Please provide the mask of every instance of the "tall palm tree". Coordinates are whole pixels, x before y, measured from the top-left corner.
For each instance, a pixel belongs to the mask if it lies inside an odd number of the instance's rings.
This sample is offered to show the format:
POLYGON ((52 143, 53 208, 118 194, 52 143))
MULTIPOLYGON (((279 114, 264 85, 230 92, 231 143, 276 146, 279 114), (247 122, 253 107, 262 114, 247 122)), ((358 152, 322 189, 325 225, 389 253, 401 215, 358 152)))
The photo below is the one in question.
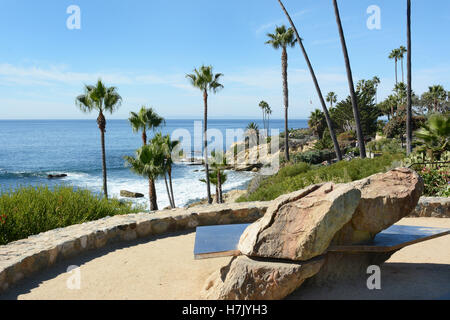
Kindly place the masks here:
POLYGON ((134 132, 138 132, 142 129, 142 135, 143 145, 147 145, 147 130, 155 129, 165 122, 164 118, 159 116, 152 108, 147 108, 143 105, 138 113, 132 112, 130 114, 129 121, 131 125, 134 132))
POLYGON ((164 172, 164 167, 165 155, 160 145, 153 142, 143 146, 137 150, 135 156, 125 156, 126 165, 130 166, 132 171, 147 178, 149 182, 149 193, 150 211, 154 211, 158 210, 157 197, 154 181, 164 172))
POLYGON ((442 85, 434 85, 429 87, 429 91, 424 93, 422 97, 423 102, 427 105, 429 112, 436 112, 434 113, 442 112, 442 113, 446 111, 445 104, 447 100, 447 92, 442 85))
POLYGON ((203 65, 198 69, 194 69, 194 74, 187 74, 186 76, 189 80, 193 86, 199 89, 203 92, 204 106, 204 133, 203 137, 204 143, 204 156, 206 177, 207 191, 208 203, 211 205, 212 201, 209 178, 208 152, 207 145, 207 125, 208 103, 208 93, 211 92, 216 93, 224 87, 219 81, 223 74, 219 73, 215 74, 213 72, 213 66, 207 66, 203 65))
POLYGON ((262 101, 259 103, 259 107, 262 111, 263 115, 263 121, 264 131, 268 130, 267 129, 266 120, 267 120, 266 115, 267 115, 267 111, 269 107, 268 103, 266 101, 262 101))
POLYGON ((106 160, 105 143, 106 121, 104 113, 109 111, 110 115, 120 107, 122 100, 121 96, 117 92, 115 87, 106 87, 99 78, 96 85, 85 85, 85 90, 84 94, 80 95, 76 98, 75 104, 79 107, 82 112, 89 113, 95 110, 99 113, 97 120, 97 122, 101 135, 102 164, 103 180, 103 191, 106 198, 108 198, 107 181, 107 173, 106 160))
MULTIPOLYGON (((147 130, 153 129, 154 130, 166 121, 161 117, 151 108, 147 108, 143 105, 138 113, 132 112, 130 114, 130 118, 128 119, 131 125, 133 132, 138 132, 142 129, 142 137, 143 145, 147 145, 147 130)), ((155 189, 155 180, 151 180, 152 185, 153 184, 152 188, 155 189)))
POLYGON ((290 23, 291 26, 294 31, 297 40, 299 44, 310 72, 312 78, 323 110, 333 143, 336 156, 339 161, 342 160, 342 156, 341 152, 336 136, 332 121, 327 108, 317 79, 315 73, 303 44, 302 38, 300 37, 296 28, 289 14, 281 1, 282 0, 278 0, 279 3, 282 9, 290 23))
POLYGON ((366 158, 366 154, 365 143, 361 125, 357 99, 355 92, 352 73, 346 43, 343 29, 340 17, 338 5, 337 0, 333 0, 333 3, 335 11, 336 20, 339 32, 346 68, 347 75, 349 87, 355 121, 357 137, 360 151, 361 158, 366 158))
MULTIPOLYGON (((163 137, 164 148, 166 159, 165 165, 167 174, 169 179, 169 183, 170 191, 169 199, 171 203, 172 208, 175 208, 176 206, 174 198, 172 179, 172 172, 173 160, 172 155, 173 153, 180 144, 180 141, 176 140, 171 140, 170 135, 167 135, 163 137)), ((165 178, 165 173, 164 176, 165 178)))
POLYGON ((411 1, 407 0, 407 48, 408 46, 407 53, 407 121, 406 125, 407 145, 407 154, 412 153, 412 79, 411 52, 412 48, 411 43, 411 1))
POLYGON ((404 71, 403 62, 405 53, 407 53, 407 49, 403 46, 400 46, 398 49, 398 58, 399 58, 401 62, 402 78, 402 82, 404 82, 404 71))
POLYGON ((284 100, 285 116, 285 156, 287 161, 291 160, 290 159, 289 152, 289 143, 288 120, 288 108, 289 104, 288 95, 288 76, 287 78, 288 62, 287 47, 294 47, 297 40, 294 35, 294 32, 292 28, 287 29, 284 25, 280 27, 276 27, 275 34, 268 33, 267 36, 271 39, 265 42, 270 45, 277 50, 280 48, 282 49, 282 67, 283 89, 284 100))
POLYGON ((390 58, 388 59, 393 59, 395 62, 395 76, 396 86, 398 83, 398 74, 397 67, 398 61, 400 57, 400 53, 399 49, 393 49, 390 53, 388 57, 390 58))
POLYGON ((268 105, 265 111, 266 112, 267 128, 267 137, 270 137, 269 128, 270 130, 270 117, 272 114, 272 110, 270 106, 268 105))
POLYGON ((377 101, 377 95, 378 97, 377 91, 378 93, 378 87, 381 82, 380 78, 378 76, 374 76, 372 80, 368 80, 372 82, 375 90, 375 103, 379 103, 377 101))
POLYGON ((333 106, 333 103, 336 103, 337 101, 337 95, 333 92, 329 92, 326 97, 326 101, 329 103, 330 103, 330 108, 334 107, 333 106))

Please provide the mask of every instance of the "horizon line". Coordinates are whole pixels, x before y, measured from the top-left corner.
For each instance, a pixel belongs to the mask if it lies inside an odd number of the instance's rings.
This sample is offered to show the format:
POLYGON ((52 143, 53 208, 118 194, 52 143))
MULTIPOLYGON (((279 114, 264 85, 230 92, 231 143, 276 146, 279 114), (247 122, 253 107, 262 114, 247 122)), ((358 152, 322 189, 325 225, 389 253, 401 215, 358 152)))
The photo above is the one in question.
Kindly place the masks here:
MULTIPOLYGON (((95 118, 89 119, 83 119, 79 118, 75 119, 61 118, 38 118, 34 119, 32 118, 20 119, 16 119, 10 118, 12 119, 0 119, 0 121, 39 121, 37 120, 46 121, 85 121, 96 120, 95 118)), ((213 118, 208 118, 208 120, 245 120, 262 121, 262 119, 256 120, 253 118, 217 118, 211 117, 213 118)), ((199 118, 165 118, 165 120, 183 120, 187 121, 194 120, 203 121, 203 119, 199 118)), ((115 118, 111 119, 107 119, 107 121, 124 120, 129 120, 126 118, 115 118)), ((291 118, 293 119, 288 119, 291 120, 309 120, 306 118, 291 118)), ((284 118, 273 118, 269 120, 283 120, 284 122, 284 118)))

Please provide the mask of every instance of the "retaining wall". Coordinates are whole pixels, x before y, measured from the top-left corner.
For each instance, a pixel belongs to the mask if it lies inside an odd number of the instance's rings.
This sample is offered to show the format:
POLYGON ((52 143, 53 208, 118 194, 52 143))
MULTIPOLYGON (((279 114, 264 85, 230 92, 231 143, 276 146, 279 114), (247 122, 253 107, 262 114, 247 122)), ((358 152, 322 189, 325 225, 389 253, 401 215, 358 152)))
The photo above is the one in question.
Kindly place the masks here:
POLYGON ((19 281, 51 266, 59 261, 73 257, 87 251, 101 248, 109 244, 128 241, 178 231, 193 229, 197 226, 243 223, 251 223, 263 216, 268 206, 268 202, 256 202, 254 203, 239 203, 196 207, 189 209, 174 209, 151 214, 145 213, 108 217, 100 220, 53 230, 5 245, 0 247, 0 294, 19 281))

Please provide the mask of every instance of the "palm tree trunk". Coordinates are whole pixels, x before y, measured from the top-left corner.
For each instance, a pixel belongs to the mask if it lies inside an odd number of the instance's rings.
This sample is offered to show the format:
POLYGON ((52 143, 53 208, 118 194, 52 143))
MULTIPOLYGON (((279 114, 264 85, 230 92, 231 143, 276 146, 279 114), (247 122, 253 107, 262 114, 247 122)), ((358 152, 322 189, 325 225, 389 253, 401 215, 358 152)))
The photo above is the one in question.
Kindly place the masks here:
POLYGON ((287 59, 288 61, 287 51, 285 47, 283 47, 282 52, 282 67, 283 89, 284 102, 285 114, 285 155, 286 161, 290 161, 289 150, 289 142, 288 121, 288 87, 287 70, 288 66, 287 59))
POLYGON ((208 157, 207 142, 207 111, 208 107, 207 102, 208 95, 205 89, 204 94, 204 150, 205 168, 206 176, 207 192, 208 204, 212 204, 211 190, 210 186, 209 171, 208 157))
POLYGON ((97 119, 98 126, 100 130, 101 134, 101 141, 102 159, 102 163, 103 183, 103 191, 106 199, 107 197, 108 199, 107 180, 107 171, 106 162, 105 141, 106 121, 102 111, 101 110, 97 119))
POLYGON ((411 43, 411 0, 407 0, 407 83, 408 81, 407 88, 407 121, 406 125, 407 133, 407 154, 409 155, 412 151, 412 75, 411 56, 411 52, 412 48, 411 43))
POLYGON ((158 210, 157 199, 155 184, 153 179, 149 178, 149 195, 150 207, 150 211, 156 211, 158 210))
POLYGON ((295 26, 283 4, 280 0, 278 0, 294 31, 296 35, 297 40, 300 46, 312 77, 318 95, 321 102, 322 107, 330 133, 333 143, 335 152, 337 157, 339 161, 342 160, 342 156, 340 148, 338 143, 333 125, 327 108, 319 85, 314 71, 306 51, 304 47, 301 39, 295 26))
POLYGON ((145 128, 142 133, 142 138, 144 147, 147 143, 147 136, 145 128))
POLYGON ((398 62, 396 57, 395 59, 395 71, 396 85, 398 84, 398 66, 397 68, 398 62))
POLYGON ((174 208, 171 196, 169 189, 167 178, 166 174, 164 174, 165 185, 169 201, 171 208, 174 208))
POLYGON ((169 168, 168 172, 169 180, 169 184, 170 188, 171 196, 173 207, 174 209, 176 206, 174 198, 173 188, 172 181, 171 168, 169 168))
POLYGON ((401 64, 402 78, 402 83, 404 83, 404 72, 403 61, 403 57, 401 60, 401 64))
POLYGON ((221 184, 220 169, 216 170, 218 171, 217 178, 217 187, 218 199, 218 203, 223 203, 222 195, 221 190, 221 184))
POLYGON ((220 202, 219 197, 219 193, 218 189, 219 191, 217 184, 215 187, 216 192, 215 197, 216 203, 219 204, 220 202))
POLYGON ((357 136, 359 145, 360 153, 361 158, 366 158, 366 154, 365 143, 360 121, 360 116, 354 86, 351 68, 344 34, 341 21, 338 7, 337 0, 333 0, 337 25, 339 30, 340 37, 346 68, 347 75, 350 92, 352 103, 356 127, 357 136))

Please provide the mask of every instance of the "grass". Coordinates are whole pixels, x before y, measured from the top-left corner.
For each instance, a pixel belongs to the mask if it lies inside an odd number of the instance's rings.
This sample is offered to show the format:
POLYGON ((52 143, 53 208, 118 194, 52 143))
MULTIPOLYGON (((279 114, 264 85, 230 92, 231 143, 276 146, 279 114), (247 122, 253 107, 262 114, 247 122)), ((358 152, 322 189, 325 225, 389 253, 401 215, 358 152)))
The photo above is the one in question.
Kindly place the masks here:
POLYGON ((284 167, 275 175, 263 181, 259 187, 253 193, 240 197, 237 202, 256 201, 267 201, 275 199, 281 195, 293 192, 314 184, 330 181, 338 183, 344 183, 362 179, 379 172, 384 172, 390 169, 394 161, 400 161, 404 156, 401 154, 386 154, 380 157, 372 159, 355 159, 351 161, 342 161, 330 166, 314 167, 304 163, 300 163, 284 167))
POLYGON ((58 186, 51 189, 46 186, 35 187, 29 186, 3 192, 0 193, 0 245, 4 245, 11 242, 54 229, 96 220, 109 216, 128 214, 142 211, 145 207, 135 206, 130 202, 122 202, 117 199, 111 199, 107 200, 95 194, 88 190, 80 189, 75 189, 69 186, 58 186))

